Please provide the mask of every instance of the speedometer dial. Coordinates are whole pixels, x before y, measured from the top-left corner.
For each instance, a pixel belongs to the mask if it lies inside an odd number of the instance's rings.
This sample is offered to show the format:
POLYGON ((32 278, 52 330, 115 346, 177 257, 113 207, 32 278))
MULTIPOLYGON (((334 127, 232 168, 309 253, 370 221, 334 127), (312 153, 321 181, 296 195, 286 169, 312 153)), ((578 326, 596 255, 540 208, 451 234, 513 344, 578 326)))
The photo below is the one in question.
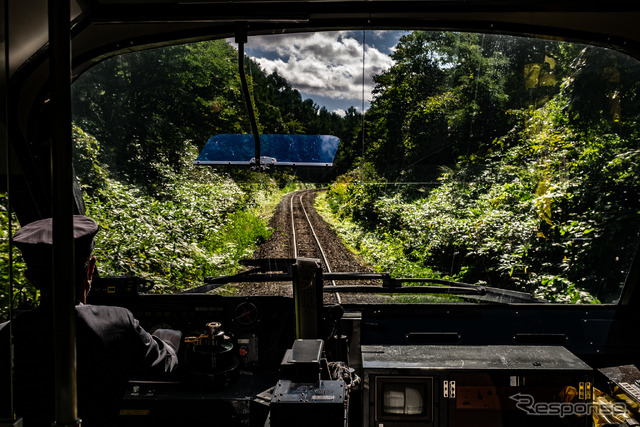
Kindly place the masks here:
POLYGON ((251 302, 246 301, 239 304, 235 309, 233 315, 233 320, 237 325, 246 327, 252 325, 256 323, 258 319, 258 310, 255 304, 251 302))

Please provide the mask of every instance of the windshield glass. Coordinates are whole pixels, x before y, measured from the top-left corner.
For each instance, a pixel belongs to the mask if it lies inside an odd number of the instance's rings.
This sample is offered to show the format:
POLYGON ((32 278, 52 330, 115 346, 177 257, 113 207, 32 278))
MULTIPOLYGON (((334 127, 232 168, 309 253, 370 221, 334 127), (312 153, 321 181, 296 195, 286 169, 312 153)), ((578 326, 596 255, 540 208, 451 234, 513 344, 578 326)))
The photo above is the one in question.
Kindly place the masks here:
MULTIPOLYGON (((280 269, 274 259, 322 258, 324 273, 385 273, 389 274, 325 278, 325 289, 335 285, 352 288, 328 294, 340 302, 501 302, 617 303, 638 247, 640 226, 638 117, 640 68, 635 58, 604 48, 532 38, 455 32, 361 30, 248 37, 243 65, 258 133, 267 148, 276 135, 332 136, 340 140, 333 162, 317 156, 331 167, 277 165, 280 149, 268 154, 277 162, 258 174, 249 166, 256 150, 238 67, 238 47, 233 41, 215 40, 125 54, 104 61, 79 77, 73 86, 75 168, 88 214, 102 226, 95 245, 100 276, 137 276, 155 283, 151 292, 180 292, 195 289, 227 295, 290 295, 290 283, 257 279, 260 272, 280 269), (242 140, 243 165, 198 165, 196 160, 209 139, 221 146, 242 140), (376 296, 355 287, 413 287, 417 289, 376 296), (291 226, 307 219, 313 224, 313 231, 292 231, 291 226), (242 275, 216 282, 212 277, 242 275)), ((318 150, 305 150, 309 143, 287 145, 287 156, 301 162, 318 150)))

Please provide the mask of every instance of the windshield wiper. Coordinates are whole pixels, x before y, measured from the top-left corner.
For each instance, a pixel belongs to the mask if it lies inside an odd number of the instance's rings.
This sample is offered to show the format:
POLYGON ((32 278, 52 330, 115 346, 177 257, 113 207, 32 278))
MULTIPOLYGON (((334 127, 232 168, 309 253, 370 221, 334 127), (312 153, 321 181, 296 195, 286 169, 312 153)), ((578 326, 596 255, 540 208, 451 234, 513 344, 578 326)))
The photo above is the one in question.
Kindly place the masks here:
POLYGON ((391 293, 398 294, 402 293, 413 294, 448 294, 466 296, 472 296, 477 299, 489 302, 506 303, 539 303, 544 301, 536 298, 529 293, 458 282, 443 279, 421 278, 391 278, 388 273, 323 273, 323 280, 355 280, 382 279, 382 286, 328 286, 323 288, 324 292, 363 293, 391 293), (402 283, 432 283, 437 286, 403 286, 402 283))
MULTIPOLYGON (((328 293, 407 294, 446 294, 468 296, 478 300, 501 303, 538 303, 546 301, 535 298, 529 293, 471 284, 442 279, 424 278, 392 278, 389 273, 365 273, 349 272, 327 273, 322 272, 322 281, 361 280, 382 280, 382 286, 360 285, 346 285, 324 286, 323 291, 328 293), (403 286, 404 283, 429 283, 434 285, 426 286, 403 286)), ((293 280, 292 269, 295 259, 282 259, 269 258, 263 259, 242 260, 240 264, 254 268, 247 271, 234 275, 214 277, 206 277, 204 285, 184 291, 184 293, 204 293, 230 283, 288 282, 293 280)))
POLYGON ((194 288, 183 291, 182 293, 204 293, 230 283, 265 282, 285 282, 293 280, 292 267, 296 261, 295 259, 278 258, 267 258, 263 259, 251 259, 238 261, 241 265, 254 267, 246 271, 234 275, 211 277, 204 277, 205 284, 194 288))

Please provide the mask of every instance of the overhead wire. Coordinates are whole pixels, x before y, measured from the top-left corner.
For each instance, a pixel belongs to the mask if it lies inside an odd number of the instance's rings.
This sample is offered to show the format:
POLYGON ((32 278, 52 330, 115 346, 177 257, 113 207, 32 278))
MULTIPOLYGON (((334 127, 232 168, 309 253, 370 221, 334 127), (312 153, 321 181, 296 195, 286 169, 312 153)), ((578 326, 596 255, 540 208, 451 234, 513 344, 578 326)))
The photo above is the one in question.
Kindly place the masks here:
POLYGON ((364 177, 365 155, 365 56, 366 34, 366 30, 363 26, 362 33, 362 70, 361 93, 361 112, 362 122, 361 126, 362 130, 361 161, 360 177, 361 185, 365 184, 364 183, 364 177))

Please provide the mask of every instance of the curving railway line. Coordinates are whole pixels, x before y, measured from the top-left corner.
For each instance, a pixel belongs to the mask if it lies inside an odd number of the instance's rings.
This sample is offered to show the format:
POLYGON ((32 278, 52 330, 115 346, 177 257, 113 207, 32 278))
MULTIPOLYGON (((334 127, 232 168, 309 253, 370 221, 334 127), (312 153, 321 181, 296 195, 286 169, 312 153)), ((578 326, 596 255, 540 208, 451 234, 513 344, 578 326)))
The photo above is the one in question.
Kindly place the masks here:
MULTIPOLYGON (((291 246, 292 258, 304 257, 309 258, 316 258, 321 260, 324 272, 332 273, 331 265, 324 250, 320 239, 314 228, 313 223, 309 215, 306 205, 315 212, 313 205, 313 201, 315 197, 316 190, 304 190, 288 194, 291 223, 291 236, 292 242, 291 246)), ((335 303, 341 304, 341 297, 339 293, 334 293, 335 303)), ((336 282, 332 280, 331 285, 336 287, 336 282)))
MULTIPOLYGON (((372 270, 357 259, 351 251, 343 245, 333 229, 317 212, 314 206, 316 196, 320 190, 302 190, 285 195, 277 207, 269 223, 270 228, 274 230, 270 238, 257 248, 252 258, 256 259, 305 257, 321 259, 324 272, 372 272, 372 270)), ((273 283, 267 282, 258 284, 241 284, 235 287, 240 295, 273 295, 288 296, 292 295, 290 283, 273 283)), ((339 294, 325 293, 325 303, 338 303, 351 302, 355 299, 374 298, 370 296, 351 294, 339 294)), ((379 284, 374 281, 369 283, 362 281, 350 283, 343 281, 337 284, 379 284)), ((336 285, 334 281, 328 281, 325 286, 336 285)))

